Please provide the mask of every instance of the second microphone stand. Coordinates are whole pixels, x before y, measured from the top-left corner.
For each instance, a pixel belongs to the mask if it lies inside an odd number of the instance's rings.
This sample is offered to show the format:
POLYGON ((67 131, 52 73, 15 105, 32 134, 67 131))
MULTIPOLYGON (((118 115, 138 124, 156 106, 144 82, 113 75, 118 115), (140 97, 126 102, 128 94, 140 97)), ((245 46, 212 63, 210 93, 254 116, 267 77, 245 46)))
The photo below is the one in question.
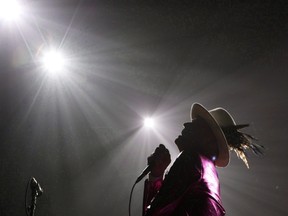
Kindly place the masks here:
POLYGON ((42 195, 43 194, 43 190, 40 185, 33 176, 30 181, 30 185, 32 193, 31 196, 32 194, 31 204, 27 209, 29 213, 29 216, 34 216, 36 208, 37 198, 38 197, 42 195))

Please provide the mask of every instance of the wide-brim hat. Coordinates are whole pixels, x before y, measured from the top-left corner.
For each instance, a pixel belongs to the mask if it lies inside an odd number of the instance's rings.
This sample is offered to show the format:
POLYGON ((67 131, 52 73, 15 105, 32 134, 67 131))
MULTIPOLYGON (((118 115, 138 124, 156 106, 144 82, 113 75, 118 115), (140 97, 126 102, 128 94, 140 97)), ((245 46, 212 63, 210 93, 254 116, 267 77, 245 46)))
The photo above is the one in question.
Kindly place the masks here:
POLYGON ((219 167, 226 167, 229 163, 230 158, 229 153, 229 149, 227 141, 221 127, 227 127, 232 125, 236 125, 234 120, 227 110, 224 109, 220 107, 213 109, 209 111, 199 103, 194 103, 191 107, 191 120, 195 119, 195 118, 199 117, 205 120, 208 124, 212 130, 216 138, 218 147, 218 156, 215 160, 215 165, 219 167))

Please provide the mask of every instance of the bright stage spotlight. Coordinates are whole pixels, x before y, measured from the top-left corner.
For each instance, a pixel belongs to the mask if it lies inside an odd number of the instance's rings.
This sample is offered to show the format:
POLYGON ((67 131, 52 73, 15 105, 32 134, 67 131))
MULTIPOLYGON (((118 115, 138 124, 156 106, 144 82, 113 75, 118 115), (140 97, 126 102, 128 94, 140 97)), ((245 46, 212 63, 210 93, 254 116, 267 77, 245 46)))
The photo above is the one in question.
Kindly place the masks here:
POLYGON ((41 62, 44 69, 46 71, 50 74, 55 75, 57 75, 65 71, 65 67, 67 64, 67 60, 64 55, 60 51, 56 50, 48 50, 42 57, 41 62))
POLYGON ((149 117, 148 117, 144 119, 144 126, 147 128, 154 128, 155 124, 155 120, 153 118, 149 117))
POLYGON ((8 21, 15 21, 19 19, 22 12, 22 8, 19 2, 20 1, 12 0, 0 0, 0 16, 1 20, 8 21))

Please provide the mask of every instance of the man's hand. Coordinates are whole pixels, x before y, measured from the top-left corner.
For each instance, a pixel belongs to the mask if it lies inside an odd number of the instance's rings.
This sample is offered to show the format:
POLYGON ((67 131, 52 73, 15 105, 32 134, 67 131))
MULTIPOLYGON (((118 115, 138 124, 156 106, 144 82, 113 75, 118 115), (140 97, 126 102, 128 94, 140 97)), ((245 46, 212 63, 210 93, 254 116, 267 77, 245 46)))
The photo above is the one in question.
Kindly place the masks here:
POLYGON ((154 177, 158 177, 163 176, 164 173, 171 161, 171 157, 168 149, 162 144, 160 144, 155 150, 153 154, 152 154, 147 158, 148 162, 148 166, 149 164, 151 167, 151 175, 154 177))

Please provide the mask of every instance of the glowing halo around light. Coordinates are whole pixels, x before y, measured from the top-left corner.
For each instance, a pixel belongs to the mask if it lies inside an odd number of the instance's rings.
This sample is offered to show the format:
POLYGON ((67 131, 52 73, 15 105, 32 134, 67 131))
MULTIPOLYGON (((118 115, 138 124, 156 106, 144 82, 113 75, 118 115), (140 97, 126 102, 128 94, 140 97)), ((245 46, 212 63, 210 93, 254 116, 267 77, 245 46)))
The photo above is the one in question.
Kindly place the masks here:
POLYGON ((19 3, 19 1, 13 0, 0 0, 0 16, 1 20, 10 21, 17 21, 22 13, 23 8, 22 7, 19 3))
POLYGON ((155 120, 154 119, 150 117, 146 117, 144 120, 144 126, 147 128, 154 128, 155 126, 155 120))
POLYGON ((65 68, 67 64, 67 60, 63 54, 63 53, 58 50, 51 49, 43 54, 41 61, 43 69, 49 73, 47 74, 54 75, 58 75, 62 74, 65 70, 67 68, 65 68))

